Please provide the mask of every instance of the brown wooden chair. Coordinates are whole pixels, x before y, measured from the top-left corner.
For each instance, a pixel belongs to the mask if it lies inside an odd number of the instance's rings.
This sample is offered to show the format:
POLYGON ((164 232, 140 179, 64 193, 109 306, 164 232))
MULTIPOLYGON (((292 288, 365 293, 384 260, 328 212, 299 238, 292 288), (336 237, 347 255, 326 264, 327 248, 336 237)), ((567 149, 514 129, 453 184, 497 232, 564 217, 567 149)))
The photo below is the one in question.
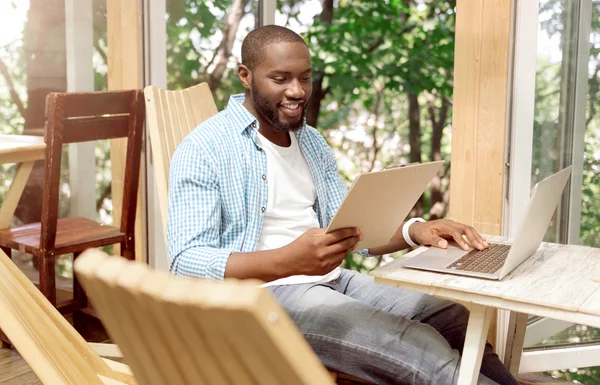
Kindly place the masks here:
POLYGON ((122 255, 128 259, 134 259, 134 229, 145 113, 145 106, 141 90, 80 93, 50 93, 46 102, 44 197, 41 222, 8 229, 0 229, 0 248, 10 257, 12 248, 39 257, 39 288, 51 304, 55 306, 64 314, 88 307, 86 297, 74 277, 73 300, 57 304, 55 280, 55 262, 58 255, 73 253, 75 258, 87 248, 116 244, 120 244, 122 255), (79 217, 58 218, 58 204, 60 173, 63 144, 127 137, 126 171, 120 224, 116 227, 104 225, 88 219, 79 217))

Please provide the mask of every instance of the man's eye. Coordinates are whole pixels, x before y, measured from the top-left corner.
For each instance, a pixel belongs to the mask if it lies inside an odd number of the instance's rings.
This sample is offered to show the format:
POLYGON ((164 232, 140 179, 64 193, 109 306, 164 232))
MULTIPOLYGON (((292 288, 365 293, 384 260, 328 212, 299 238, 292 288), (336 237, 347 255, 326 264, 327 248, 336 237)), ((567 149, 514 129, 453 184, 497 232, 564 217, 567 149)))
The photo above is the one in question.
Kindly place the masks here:
POLYGON ((283 77, 274 77, 273 80, 278 83, 281 83, 285 81, 285 78, 283 77))
POLYGON ((303 77, 299 80, 304 81, 311 81, 312 79, 312 77, 310 76, 307 76, 303 77))

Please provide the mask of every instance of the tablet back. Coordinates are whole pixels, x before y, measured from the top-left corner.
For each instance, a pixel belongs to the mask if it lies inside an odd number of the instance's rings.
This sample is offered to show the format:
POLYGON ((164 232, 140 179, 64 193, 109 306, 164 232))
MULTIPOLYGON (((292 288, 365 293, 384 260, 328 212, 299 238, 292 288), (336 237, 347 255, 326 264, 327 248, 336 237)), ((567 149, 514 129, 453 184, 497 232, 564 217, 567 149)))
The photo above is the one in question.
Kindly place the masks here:
POLYGON ((371 248, 387 244, 406 217, 444 162, 439 161, 421 164, 416 164, 374 172, 360 174, 355 180, 337 212, 328 227, 327 232, 348 227, 358 227, 364 235, 364 239, 358 244, 358 249, 371 248))

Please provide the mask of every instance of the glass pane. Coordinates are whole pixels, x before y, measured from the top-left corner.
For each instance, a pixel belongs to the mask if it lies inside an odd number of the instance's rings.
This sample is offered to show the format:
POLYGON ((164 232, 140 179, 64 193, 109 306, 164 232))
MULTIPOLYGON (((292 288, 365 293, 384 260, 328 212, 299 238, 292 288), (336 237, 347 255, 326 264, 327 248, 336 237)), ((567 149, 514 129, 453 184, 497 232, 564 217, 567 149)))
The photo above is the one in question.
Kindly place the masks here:
MULTIPOLYGON (((307 109, 307 123, 321 131, 335 152, 342 175, 349 182, 359 173, 407 163, 450 159, 451 105, 453 70, 455 11, 453 2, 435 1, 401 2, 387 1, 288 1, 278 1, 276 24, 287 26, 304 37, 312 54, 313 66, 313 94, 307 109)), ((413 210, 412 215, 434 218, 443 217, 448 210, 448 161, 442 171, 413 210)), ((359 270, 368 270, 395 256, 367 259, 357 255, 346 260, 346 267, 359 270)))
POLYGON ((587 325, 574 325, 540 342, 537 346, 562 345, 583 344, 600 340, 600 329, 586 326, 587 325))
MULTIPOLYGON (((47 93, 55 91, 66 91, 67 81, 66 62, 65 15, 64 1, 49 1, 31 0, 29 1, 4 1, 0 3, 0 22, 2 33, 0 33, 0 134, 43 136, 43 130, 45 119, 45 100, 47 93)), ((10 224, 11 227, 40 221, 41 217, 44 165, 44 161, 38 161, 35 165, 10 224)), ((69 204, 68 152, 64 152, 61 169, 59 217, 68 216, 69 204)), ((30 255, 13 251, 14 260, 33 280, 37 282, 37 259, 33 259, 30 255)), ((0 204, 12 182, 16 168, 14 164, 2 164, 0 172, 0 204)), ((64 265, 60 259, 57 264, 57 275, 62 276, 64 265)), ((61 287, 63 282, 59 278, 56 286, 61 287)))
POLYGON ((588 92, 585 125, 585 144, 581 211, 580 236, 580 243, 587 246, 600 247, 600 203, 597 198, 600 194, 600 0, 593 0, 592 5, 592 25, 590 37, 590 51, 588 67, 588 92))
MULTIPOLYGON (((61 0, 0 1, 0 134, 43 136, 45 101, 48 92, 63 92, 67 90, 67 67, 65 2, 61 0)), ((35 166, 11 222, 11 226, 40 221, 44 171, 44 161, 38 161, 35 166)), ((93 13, 94 41, 89 41, 95 48, 93 63, 95 70, 95 89, 106 89, 106 0, 92 0, 93 13)), ((69 147, 64 145, 59 193, 59 217, 70 216, 69 147)), ((72 255, 58 256, 56 268, 58 289, 71 290, 72 255)), ((108 159, 108 142, 99 143, 96 153, 96 163, 99 169, 98 182, 110 185, 110 163, 108 159), (108 177, 104 176, 107 169, 108 177)), ((13 252, 14 260, 33 281, 38 281, 37 261, 25 253, 13 252)), ((0 205, 13 179, 16 168, 14 164, 0 164, 0 205)), ((96 207, 103 207, 102 201, 110 198, 110 187, 105 195, 106 189, 100 189, 97 202, 91 197, 80 197, 96 207)), ((91 15, 84 20, 93 20, 91 15)))
MULTIPOLYGON (((538 39, 535 112, 534 119, 532 173, 532 186, 539 181, 552 174, 571 162, 565 163, 571 153, 571 149, 565 139, 573 134, 569 114, 571 110, 569 102, 573 97, 572 87, 566 87, 567 84, 575 84, 577 58, 576 53, 578 24, 575 19, 579 9, 576 1, 550 0, 541 0, 539 14, 540 28, 538 39)), ((564 242, 560 237, 561 226, 566 226, 559 207, 557 214, 551 224, 544 240, 551 242, 564 242)))
MULTIPOLYGON (((585 76, 588 86, 587 103, 585 111, 585 138, 584 153, 574 155, 583 157, 583 177, 580 225, 580 244, 600 247, 600 206, 597 199, 600 188, 599 168, 600 164, 600 69, 600 0, 540 0, 540 29, 538 38, 533 158, 532 184, 570 163, 575 130, 582 127, 575 127, 575 94, 580 90, 576 87, 578 76, 585 76), (577 48, 579 41, 579 12, 583 9, 589 9, 590 3, 592 8, 589 57, 578 57, 577 48), (588 64, 586 73, 578 73, 578 60, 583 60, 588 64)), ((537 342, 532 346, 570 346, 600 341, 600 329, 579 325, 565 325, 562 331, 552 329, 547 337, 537 342)), ((564 379, 580 381, 585 384, 600 384, 597 367, 547 373, 564 379)), ((563 200, 563 206, 546 235, 546 241, 565 242, 565 235, 569 225, 567 206, 563 200)))
POLYGON ((243 1, 235 2, 220 0, 211 1, 197 0, 177 0, 167 2, 167 59, 168 89, 183 89, 205 81, 209 83, 219 111, 224 108, 231 94, 242 93, 243 89, 237 75, 237 66, 241 60, 241 43, 246 34, 256 26, 256 9, 258 1, 243 1), (226 34, 235 35, 234 39, 228 40, 226 34))

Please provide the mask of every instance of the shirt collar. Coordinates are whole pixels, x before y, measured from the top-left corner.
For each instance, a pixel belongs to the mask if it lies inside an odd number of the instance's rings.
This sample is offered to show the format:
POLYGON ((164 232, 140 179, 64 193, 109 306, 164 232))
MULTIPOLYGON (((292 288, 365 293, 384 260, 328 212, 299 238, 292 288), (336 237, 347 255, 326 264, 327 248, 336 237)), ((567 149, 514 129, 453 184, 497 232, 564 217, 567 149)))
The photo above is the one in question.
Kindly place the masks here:
POLYGON ((237 94, 230 97, 226 110, 234 116, 239 124, 237 128, 240 132, 243 132, 250 127, 252 127, 254 131, 258 131, 258 122, 254 115, 247 110, 242 104, 245 99, 245 94, 237 94))

